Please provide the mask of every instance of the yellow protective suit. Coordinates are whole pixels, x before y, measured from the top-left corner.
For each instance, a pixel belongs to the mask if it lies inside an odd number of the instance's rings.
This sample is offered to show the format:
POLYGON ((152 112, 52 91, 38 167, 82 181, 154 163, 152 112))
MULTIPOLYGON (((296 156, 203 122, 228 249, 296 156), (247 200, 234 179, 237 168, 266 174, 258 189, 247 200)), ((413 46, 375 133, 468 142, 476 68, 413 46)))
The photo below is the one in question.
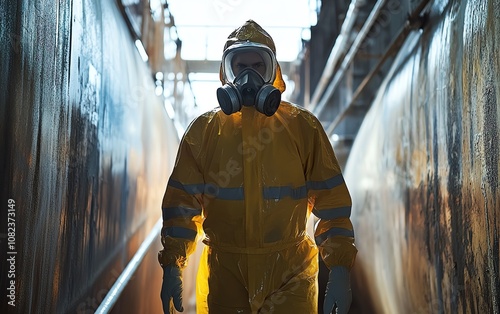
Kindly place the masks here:
MULTIPOLYGON (((163 250, 159 252, 159 264, 184 267, 188 256, 195 250, 197 236, 204 234, 205 247, 200 264, 197 285, 197 313, 317 313, 317 295, 318 249, 306 233, 306 223, 311 212, 320 218, 314 235, 322 257, 329 268, 338 264, 351 268, 357 251, 354 245, 354 235, 350 218, 351 200, 331 145, 319 121, 310 112, 283 100, 277 112, 269 118, 252 107, 243 107, 241 111, 228 116, 218 108, 203 114, 192 122, 182 139, 174 169, 169 180, 162 206, 164 222, 162 232, 163 250)), ((236 42, 246 40, 266 44, 275 52, 274 43, 268 34, 253 21, 249 21, 229 36, 225 49, 236 42)), ((274 86, 283 92, 285 85, 278 67, 274 86)), ((220 80, 225 83, 223 68, 220 80)))

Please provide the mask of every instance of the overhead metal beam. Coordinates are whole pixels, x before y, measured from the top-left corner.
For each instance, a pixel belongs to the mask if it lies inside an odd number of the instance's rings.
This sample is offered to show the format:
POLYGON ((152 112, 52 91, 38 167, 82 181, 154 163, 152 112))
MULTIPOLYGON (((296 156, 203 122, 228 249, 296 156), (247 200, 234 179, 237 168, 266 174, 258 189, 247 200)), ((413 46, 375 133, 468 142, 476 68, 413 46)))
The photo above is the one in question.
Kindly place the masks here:
MULTIPOLYGON (((186 64, 186 73, 219 73, 221 61, 209 60, 184 60, 186 64)), ((283 74, 287 74, 290 73, 291 66, 292 62, 279 62, 281 69, 283 74)))
POLYGON ((343 108, 341 112, 337 116, 326 128, 326 133, 329 135, 333 134, 334 130, 339 124, 355 107, 356 102, 365 88, 371 80, 379 71, 382 66, 389 58, 395 56, 403 44, 410 32, 423 26, 426 21, 426 17, 422 17, 421 14, 430 1, 431 0, 423 0, 415 10, 409 15, 406 23, 405 24, 391 43, 386 51, 374 68, 370 72, 360 84, 355 91, 351 100, 347 106, 343 108))
POLYGON ((340 33, 337 38, 328 58, 322 74, 317 86, 314 91, 312 98, 310 99, 310 103, 313 106, 308 106, 308 110, 314 110, 319 101, 321 96, 327 87, 337 65, 341 58, 346 52, 351 42, 351 35, 361 7, 366 3, 364 1, 352 0, 347 11, 345 21, 342 25, 340 33))
POLYGON ((330 82, 323 95, 317 103, 311 103, 311 107, 310 109, 315 115, 319 116, 331 97, 346 73, 361 45, 376 20, 379 16, 381 11, 387 0, 378 0, 364 24, 347 53, 334 77, 330 82))

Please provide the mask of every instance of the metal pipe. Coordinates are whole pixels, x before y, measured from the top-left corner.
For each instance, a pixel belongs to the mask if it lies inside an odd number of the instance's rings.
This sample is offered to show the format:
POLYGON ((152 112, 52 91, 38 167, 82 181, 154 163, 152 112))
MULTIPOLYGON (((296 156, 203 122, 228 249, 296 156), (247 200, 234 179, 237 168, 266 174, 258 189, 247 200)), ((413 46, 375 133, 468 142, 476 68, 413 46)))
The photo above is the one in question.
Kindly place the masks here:
POLYGON ((113 285, 108 293, 98 308, 95 313, 102 314, 108 313, 112 308, 115 304, 123 291, 134 274, 141 262, 144 258, 149 248, 154 240, 158 238, 162 227, 162 219, 159 219, 158 221, 152 229, 150 233, 141 245, 129 263, 113 285))
POLYGON ((416 28, 419 28, 423 25, 424 21, 418 18, 422 10, 426 7, 430 0, 424 0, 413 12, 409 17, 405 25, 398 34, 377 64, 364 79, 357 88, 350 102, 336 117, 328 126, 326 129, 326 134, 330 136, 341 121, 354 106, 355 101, 358 99, 364 89, 379 70, 389 57, 393 56, 403 44, 406 38, 411 31, 416 28))
POLYGON ((309 110, 313 110, 319 100, 332 76, 336 66, 340 59, 347 49, 352 30, 357 19, 360 7, 366 3, 364 1, 352 0, 350 4, 343 24, 342 25, 340 33, 335 42, 317 86, 310 101, 311 107, 308 107, 309 110))
POLYGON ((380 13, 387 0, 379 0, 375 5, 365 23, 356 38, 344 59, 339 69, 336 73, 333 79, 330 83, 325 93, 313 111, 314 114, 318 116, 324 108, 329 99, 330 99, 341 80, 346 73, 349 66, 352 62, 361 44, 367 35, 380 13))
POLYGON ((308 108, 310 104, 310 65, 311 61, 310 56, 310 50, 308 49, 306 50, 305 59, 305 71, 304 77, 305 75, 304 82, 304 89, 305 87, 304 94, 304 98, 305 102, 304 105, 307 109, 308 108))

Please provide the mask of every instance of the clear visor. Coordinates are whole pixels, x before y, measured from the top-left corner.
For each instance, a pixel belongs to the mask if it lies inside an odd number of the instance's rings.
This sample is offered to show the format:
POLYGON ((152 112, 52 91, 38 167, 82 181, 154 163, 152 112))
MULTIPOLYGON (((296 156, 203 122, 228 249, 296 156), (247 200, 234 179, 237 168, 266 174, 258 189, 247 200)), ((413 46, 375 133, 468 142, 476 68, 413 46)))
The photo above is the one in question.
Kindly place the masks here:
POLYGON ((276 65, 277 63, 274 54, 271 49, 264 45, 251 42, 245 42, 241 43, 238 43, 231 46, 224 51, 222 59, 223 71, 226 81, 233 82, 238 73, 246 66, 250 67, 260 73, 266 83, 271 83, 274 81, 276 73, 276 65), (257 53, 260 57, 248 59, 240 58, 243 53, 257 53), (258 64, 259 62, 264 64, 258 64))

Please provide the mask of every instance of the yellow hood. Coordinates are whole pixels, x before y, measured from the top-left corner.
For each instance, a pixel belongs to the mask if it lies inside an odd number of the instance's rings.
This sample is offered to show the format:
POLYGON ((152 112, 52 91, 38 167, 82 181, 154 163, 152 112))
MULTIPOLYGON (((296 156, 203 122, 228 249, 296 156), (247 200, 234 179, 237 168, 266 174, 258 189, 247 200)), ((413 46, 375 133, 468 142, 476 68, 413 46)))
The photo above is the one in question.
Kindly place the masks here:
MULTIPOLYGON (((224 47, 224 51, 232 45, 236 43, 248 41, 258 43, 265 45, 271 49, 276 57, 276 50, 274 42, 270 35, 259 25, 253 20, 249 20, 240 27, 234 30, 229 36, 224 47)), ((276 76, 273 85, 276 88, 282 93, 286 90, 286 86, 281 73, 281 69, 278 62, 276 68, 276 76)), ((224 84, 229 83, 225 79, 223 67, 221 62, 220 69, 220 80, 224 86, 224 84)))

